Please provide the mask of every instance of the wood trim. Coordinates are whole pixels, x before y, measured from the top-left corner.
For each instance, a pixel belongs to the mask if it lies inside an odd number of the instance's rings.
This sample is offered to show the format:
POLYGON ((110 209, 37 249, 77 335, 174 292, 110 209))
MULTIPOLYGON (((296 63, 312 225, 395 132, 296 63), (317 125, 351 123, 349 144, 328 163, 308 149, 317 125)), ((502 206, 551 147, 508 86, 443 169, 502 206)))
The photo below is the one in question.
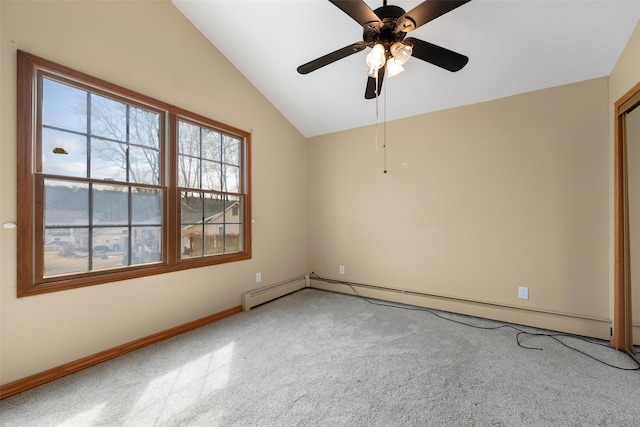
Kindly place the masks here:
POLYGON ((640 91, 636 92, 630 96, 627 100, 618 107, 618 113, 625 113, 633 109, 634 106, 638 105, 639 102, 640 104, 640 91))
MULTIPOLYGON (((18 114, 17 125, 17 144, 25 144, 17 149, 17 188, 21 190, 17 194, 17 229, 20 236, 17 240, 17 254, 32 254, 33 230, 33 189, 32 185, 33 165, 33 135, 32 116, 18 114)), ((17 111, 33 111, 33 82, 30 77, 34 75, 34 66, 27 56, 18 52, 18 62, 17 83, 17 111)), ((19 298, 28 291, 35 279, 33 256, 17 256, 17 294, 19 298)))
POLYGON ((245 135, 245 146, 246 152, 243 153, 244 157, 245 167, 244 171, 245 175, 244 189, 245 191, 244 221, 243 225, 244 229, 244 244, 243 251, 248 254, 250 259, 252 255, 252 177, 252 133, 245 135))
POLYGON ((631 318, 627 319, 625 314, 630 304, 627 297, 629 293, 628 284, 625 279, 627 267, 625 258, 626 234, 626 190, 625 186, 626 166, 624 136, 624 116, 627 110, 619 108, 640 91, 640 81, 635 86, 623 95, 619 100, 614 103, 614 292, 613 335, 611 339, 611 345, 618 350, 625 350, 632 346, 631 331, 631 318))
POLYGON ((618 115, 616 106, 614 129, 614 306, 613 333, 611 339, 611 345, 615 348, 620 350, 625 348, 624 337, 625 326, 624 319, 624 288, 625 286, 624 237, 624 166, 622 124, 622 117, 618 115))
POLYGON ((161 264, 153 264, 149 266, 133 267, 124 272, 117 271, 111 272, 105 271, 104 273, 92 275, 86 274, 81 281, 72 279, 64 280, 59 280, 54 283, 35 284, 18 295, 18 297, 25 297, 95 285, 105 284, 113 282, 150 276, 185 270, 195 268, 212 266, 227 263, 251 259, 251 254, 242 252, 229 254, 219 255, 214 257, 189 260, 175 265, 169 266, 161 264))
MULTIPOLYGON (((162 248, 167 251, 166 254, 169 265, 176 265, 180 258, 181 245, 177 243, 180 241, 180 197, 177 190, 178 174, 178 149, 177 144, 170 144, 167 151, 167 156, 165 162, 168 174, 167 193, 165 214, 167 219, 166 245, 162 248)), ((177 115, 173 112, 168 112, 167 119, 166 131, 170 140, 177 140, 177 115)))
POLYGON ((0 386, 0 400, 65 376, 106 361, 177 335, 190 331, 241 312, 243 307, 237 306, 212 315, 183 324, 149 336, 118 346, 30 376, 4 385, 0 386))

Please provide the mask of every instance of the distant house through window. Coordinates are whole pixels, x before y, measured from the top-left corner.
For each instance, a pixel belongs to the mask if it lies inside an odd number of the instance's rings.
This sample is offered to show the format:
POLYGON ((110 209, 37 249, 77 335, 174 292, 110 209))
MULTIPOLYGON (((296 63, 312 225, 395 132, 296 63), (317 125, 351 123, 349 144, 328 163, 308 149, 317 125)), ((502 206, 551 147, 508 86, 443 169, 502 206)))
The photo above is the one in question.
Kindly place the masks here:
POLYGON ((250 134, 19 51, 19 104, 18 159, 19 228, 24 231, 18 245, 18 295, 26 295, 100 283, 250 258, 250 180, 248 169, 250 150, 250 134))

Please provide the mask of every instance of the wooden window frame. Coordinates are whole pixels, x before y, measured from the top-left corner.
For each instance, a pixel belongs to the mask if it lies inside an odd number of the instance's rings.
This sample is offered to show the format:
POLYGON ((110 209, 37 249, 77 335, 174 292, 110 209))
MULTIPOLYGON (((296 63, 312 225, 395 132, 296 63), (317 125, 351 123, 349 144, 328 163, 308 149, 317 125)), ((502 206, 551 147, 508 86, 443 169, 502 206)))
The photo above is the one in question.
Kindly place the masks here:
MULTIPOLYGON (((17 118, 17 225, 18 229, 17 250, 17 296, 21 297, 177 271, 251 259, 251 133, 219 122, 47 60, 23 51, 18 51, 17 118), (110 95, 135 106, 140 106, 160 112, 163 117, 161 121, 160 155, 162 159, 160 169, 160 185, 163 194, 162 209, 162 257, 159 262, 151 264, 139 264, 115 269, 90 271, 79 274, 43 277, 42 256, 37 253, 43 248, 44 179, 38 177, 38 146, 40 112, 36 111, 38 104, 36 97, 43 93, 37 86, 41 80, 39 73, 54 76, 61 81, 76 82, 81 88, 89 88, 92 93, 110 95), (240 196, 243 200, 242 219, 242 249, 238 252, 181 259, 180 206, 180 197, 177 179, 177 128, 179 119, 186 119, 225 134, 234 136, 241 141, 241 173, 240 196)), ((78 180, 89 183, 89 178, 78 180)))

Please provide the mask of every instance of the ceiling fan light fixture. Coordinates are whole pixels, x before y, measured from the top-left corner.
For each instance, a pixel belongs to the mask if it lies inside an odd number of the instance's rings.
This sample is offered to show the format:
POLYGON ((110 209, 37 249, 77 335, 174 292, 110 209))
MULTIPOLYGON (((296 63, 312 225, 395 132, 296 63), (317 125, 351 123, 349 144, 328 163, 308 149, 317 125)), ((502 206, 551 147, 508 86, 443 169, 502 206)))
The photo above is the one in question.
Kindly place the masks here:
POLYGON ((367 56, 366 61, 367 65, 370 71, 372 69, 376 71, 385 65, 386 60, 385 55, 385 50, 383 44, 376 44, 372 49, 367 56))
POLYGON ((387 61, 386 66, 386 74, 388 78, 390 78, 399 74, 404 71, 404 68, 396 58, 392 58, 387 61))
POLYGON ((399 42, 395 42, 390 46, 390 51, 392 55, 395 60, 400 66, 404 64, 411 58, 412 54, 412 46, 399 42))

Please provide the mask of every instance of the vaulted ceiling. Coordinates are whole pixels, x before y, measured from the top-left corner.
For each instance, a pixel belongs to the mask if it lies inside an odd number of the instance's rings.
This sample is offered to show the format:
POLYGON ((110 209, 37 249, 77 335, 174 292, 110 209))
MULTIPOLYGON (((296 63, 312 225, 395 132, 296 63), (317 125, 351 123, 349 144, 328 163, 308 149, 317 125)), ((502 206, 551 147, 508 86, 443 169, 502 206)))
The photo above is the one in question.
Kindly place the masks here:
MULTIPOLYGON (((450 72, 412 57, 406 64, 404 72, 385 81, 381 96, 376 100, 364 100, 367 77, 365 59, 369 48, 305 75, 296 72, 298 66, 323 55, 362 40, 363 27, 328 0, 171 0, 174 4, 303 135, 309 137, 372 124, 377 121, 397 119, 609 75, 640 18, 640 0, 473 0, 411 32, 409 35, 469 56, 470 60, 461 71, 450 72)), ((421 0, 391 0, 388 2, 410 12, 421 0)), ((371 10, 382 6, 384 0, 366 0, 371 10)))

